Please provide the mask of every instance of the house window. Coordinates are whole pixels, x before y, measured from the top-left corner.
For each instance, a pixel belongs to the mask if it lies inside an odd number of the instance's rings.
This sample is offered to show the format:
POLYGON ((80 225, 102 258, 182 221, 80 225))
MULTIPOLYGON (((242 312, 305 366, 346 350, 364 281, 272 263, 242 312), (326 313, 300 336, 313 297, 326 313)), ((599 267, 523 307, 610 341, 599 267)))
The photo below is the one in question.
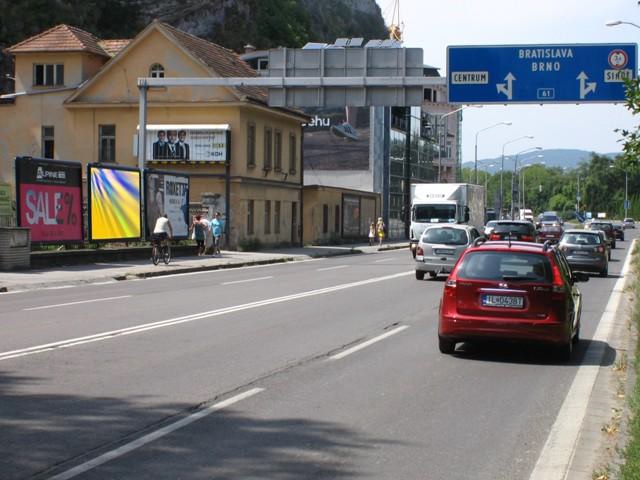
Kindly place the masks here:
POLYGON ((282 132, 278 130, 275 130, 274 141, 274 171, 278 172, 282 171, 282 132))
POLYGON ((295 135, 291 133, 289 140, 289 174, 296 174, 297 148, 297 139, 295 135))
POLYGON ((264 166, 263 168, 266 172, 272 168, 272 132, 271 128, 265 128, 264 133, 264 166))
POLYGON ((52 159, 54 158, 54 126, 43 126, 41 136, 42 134, 42 139, 41 143, 42 147, 42 157, 52 159))
POLYGON ((247 167, 255 167, 255 155, 256 147, 255 149, 256 135, 256 127, 254 123, 249 123, 247 127, 247 167))
POLYGON ((34 64, 33 83, 34 86, 60 86, 64 85, 64 64, 34 64))
POLYGON ((281 201, 275 201, 274 218, 274 233, 279 235, 280 231, 281 208, 281 201))
POLYGON ((253 235, 254 233, 254 200, 249 200, 248 202, 247 217, 247 234, 249 235, 253 235))
POLYGON ((328 233, 328 221, 329 209, 328 205, 324 204, 323 207, 323 228, 322 232, 324 233, 328 233))
POLYGON ((268 70, 269 66, 269 62, 267 58, 259 58, 257 64, 257 69, 259 72, 268 70))
POLYGON ((269 200, 265 200, 264 222, 264 233, 266 234, 270 234, 271 232, 271 201, 269 200))
POLYGON ((115 162, 116 160, 115 150, 116 142, 116 125, 99 125, 99 162, 115 162))
POLYGON ((339 234, 340 230, 340 208, 337 204, 335 207, 334 222, 334 232, 339 234))
POLYGON ((165 71, 163 66, 158 63, 154 63, 150 68, 149 72, 149 76, 152 78, 164 78, 165 71))

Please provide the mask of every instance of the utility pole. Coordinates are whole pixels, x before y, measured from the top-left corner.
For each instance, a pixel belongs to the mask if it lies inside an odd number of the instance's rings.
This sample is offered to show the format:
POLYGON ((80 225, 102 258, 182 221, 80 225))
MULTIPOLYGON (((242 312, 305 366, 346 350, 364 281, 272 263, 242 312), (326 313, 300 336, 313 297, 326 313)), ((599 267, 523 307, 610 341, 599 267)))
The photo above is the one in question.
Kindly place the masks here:
POLYGON ((405 226, 405 236, 408 240, 410 229, 410 215, 411 201, 410 194, 411 172, 411 107, 405 107, 404 117, 405 121, 405 150, 403 168, 403 218, 405 226))

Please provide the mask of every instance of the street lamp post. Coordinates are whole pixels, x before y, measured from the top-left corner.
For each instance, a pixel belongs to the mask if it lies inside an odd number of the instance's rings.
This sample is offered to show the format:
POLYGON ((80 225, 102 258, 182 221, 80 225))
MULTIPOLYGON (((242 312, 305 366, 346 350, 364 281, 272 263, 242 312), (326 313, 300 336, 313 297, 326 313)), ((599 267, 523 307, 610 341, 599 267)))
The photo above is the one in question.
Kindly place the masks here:
POLYGON ((625 170, 625 190, 624 211, 624 218, 628 218, 628 210, 629 206, 628 195, 628 173, 626 169, 625 170))
MULTIPOLYGON (((441 181, 441 165, 442 167, 441 158, 442 150, 443 146, 446 147, 446 138, 443 139, 443 132, 446 136, 446 131, 442 132, 438 127, 438 172, 437 179, 439 184, 441 181)), ((470 107, 477 108, 482 108, 482 105, 466 105, 447 113, 440 116, 439 121, 439 127, 442 127, 443 131, 445 124, 444 119, 449 116, 457 113, 465 109, 470 107)))
POLYGON ((502 216, 503 204, 503 182, 504 160, 504 155, 505 147, 510 144, 519 141, 523 139, 533 139, 534 137, 530 135, 526 135, 511 140, 503 144, 502 149, 501 161, 500 178, 500 201, 499 205, 500 209, 499 214, 499 218, 503 217, 502 216))
POLYGON ((474 165, 475 183, 478 184, 478 137, 479 133, 497 126, 504 125, 508 126, 512 125, 512 122, 499 122, 497 123, 482 129, 475 133, 475 154, 474 165))
POLYGON ((535 147, 529 148, 516 153, 515 158, 514 167, 511 184, 511 218, 514 219, 515 209, 515 204, 513 195, 515 183, 515 179, 517 175, 518 167, 518 159, 520 154, 526 153, 531 151, 542 150, 542 147, 537 146, 535 147))

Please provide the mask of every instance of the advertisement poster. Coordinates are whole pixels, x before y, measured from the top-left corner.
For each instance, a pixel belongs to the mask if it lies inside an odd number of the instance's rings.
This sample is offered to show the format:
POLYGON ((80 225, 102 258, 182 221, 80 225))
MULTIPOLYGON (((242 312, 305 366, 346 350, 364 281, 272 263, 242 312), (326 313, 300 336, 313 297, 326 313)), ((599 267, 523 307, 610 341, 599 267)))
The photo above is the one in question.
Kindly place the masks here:
POLYGON ((147 141, 146 151, 147 161, 169 161, 174 162, 209 163, 226 162, 229 158, 229 130, 228 125, 147 125, 147 141))
POLYGON ((82 169, 80 163, 58 161, 28 157, 17 157, 15 161, 16 175, 18 222, 19 227, 31 228, 31 241, 35 243, 50 243, 83 242, 82 191, 82 169))
POLYGON ((343 223, 342 225, 344 238, 357 237, 362 236, 361 229, 361 222, 360 197, 345 194, 343 197, 343 223))
POLYGON ((171 224, 174 239, 184 239, 188 238, 189 216, 189 176, 166 172, 146 171, 145 176, 146 227, 148 233, 152 234, 157 218, 166 213, 171 224))
POLYGON ((370 122, 370 107, 345 107, 329 109, 307 108, 303 111, 311 117, 311 122, 304 126, 304 169, 325 170, 369 170, 370 122))
POLYGON ((120 240, 131 240, 140 238, 141 234, 140 217, 141 213, 140 196, 140 172, 136 169, 127 169, 123 167, 107 167, 103 165, 88 165, 89 204, 89 241, 120 240))

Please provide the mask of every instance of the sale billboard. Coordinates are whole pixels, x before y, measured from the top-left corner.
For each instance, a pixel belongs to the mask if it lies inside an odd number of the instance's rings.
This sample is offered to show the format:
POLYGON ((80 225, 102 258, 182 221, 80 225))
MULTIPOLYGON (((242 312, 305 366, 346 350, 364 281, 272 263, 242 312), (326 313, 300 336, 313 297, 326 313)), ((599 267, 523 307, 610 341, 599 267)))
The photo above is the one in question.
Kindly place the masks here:
POLYGON ((87 169, 88 189, 89 241, 130 240, 139 239, 141 235, 141 202, 140 198, 141 178, 139 170, 131 168, 101 164, 88 164, 87 169))
POLYGON ((17 157, 15 161, 18 226, 31 229, 31 241, 35 243, 74 243, 83 241, 82 200, 82 165, 77 162, 67 162, 28 157, 17 157))
POLYGON ((164 172, 152 170, 145 170, 145 216, 147 233, 152 234, 157 219, 166 213, 172 226, 174 239, 184 239, 188 238, 189 218, 189 176, 172 172, 164 172))

